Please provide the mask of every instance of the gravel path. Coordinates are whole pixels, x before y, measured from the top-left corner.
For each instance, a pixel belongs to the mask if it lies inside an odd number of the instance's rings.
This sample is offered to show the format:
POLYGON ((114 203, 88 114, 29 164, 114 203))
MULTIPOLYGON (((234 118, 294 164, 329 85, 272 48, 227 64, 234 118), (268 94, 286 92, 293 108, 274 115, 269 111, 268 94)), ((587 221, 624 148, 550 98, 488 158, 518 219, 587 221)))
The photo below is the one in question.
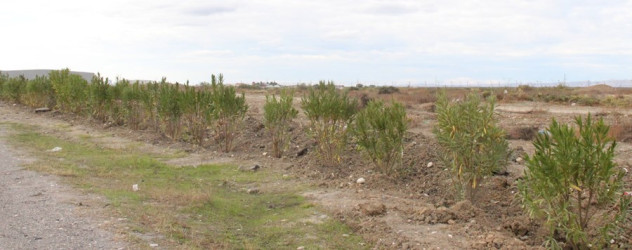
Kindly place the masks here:
POLYGON ((56 177, 43 175, 39 173, 22 169, 19 164, 26 161, 9 148, 3 140, 6 131, 0 125, 0 249, 123 249, 127 247, 122 242, 115 239, 115 234, 100 228, 95 218, 79 215, 80 207, 85 213, 85 206, 81 207, 72 201, 83 195, 65 186, 59 184, 56 177))

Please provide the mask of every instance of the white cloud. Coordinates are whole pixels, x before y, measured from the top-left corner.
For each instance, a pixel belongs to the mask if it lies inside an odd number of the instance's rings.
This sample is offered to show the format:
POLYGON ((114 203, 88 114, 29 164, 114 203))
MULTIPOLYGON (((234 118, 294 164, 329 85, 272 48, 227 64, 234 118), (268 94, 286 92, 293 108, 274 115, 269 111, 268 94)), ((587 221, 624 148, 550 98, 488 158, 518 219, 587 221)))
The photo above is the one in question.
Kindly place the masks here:
POLYGON ((158 79, 163 76, 180 81, 189 79, 195 82, 205 80, 213 73, 221 72, 234 81, 274 80, 295 81, 316 81, 320 79, 330 79, 346 82, 361 80, 390 82, 399 81, 427 82, 436 79, 520 79, 526 81, 550 80, 564 74, 585 77, 589 74, 598 78, 629 78, 632 71, 632 1, 549 1, 543 0, 475 1, 352 0, 298 1, 267 0, 245 1, 174 1, 170 0, 94 1, 63 0, 57 1, 25 0, 4 3, 0 11, 0 29, 3 33, 0 69, 69 67, 76 70, 99 71, 107 75, 119 75, 131 78, 158 79))

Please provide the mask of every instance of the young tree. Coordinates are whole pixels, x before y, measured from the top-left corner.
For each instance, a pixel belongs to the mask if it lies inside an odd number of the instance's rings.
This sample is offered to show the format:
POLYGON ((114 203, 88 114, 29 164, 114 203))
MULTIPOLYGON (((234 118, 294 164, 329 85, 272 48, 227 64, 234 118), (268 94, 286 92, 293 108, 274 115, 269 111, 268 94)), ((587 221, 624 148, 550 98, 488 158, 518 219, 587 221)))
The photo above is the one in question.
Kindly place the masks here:
POLYGON ((316 141, 318 146, 317 150, 322 163, 327 166, 338 166, 341 160, 341 155, 346 145, 349 127, 354 115, 357 111, 357 104, 355 100, 349 98, 346 92, 342 93, 338 92, 333 82, 320 81, 318 85, 311 87, 308 94, 302 98, 301 105, 305 114, 310 121, 310 134, 316 141))
POLYGON ((622 199, 622 180, 624 173, 613 160, 617 143, 607 135, 609 128, 601 119, 595 123, 589 114, 584 121, 580 116, 575 119, 579 134, 571 126, 559 124, 554 118, 546 133, 538 134, 533 144, 536 150, 532 156, 525 157, 527 166, 523 180, 519 182, 520 195, 525 209, 532 218, 545 218, 545 225, 549 228, 550 236, 547 242, 548 246, 554 248, 562 248, 558 240, 564 241, 573 249, 587 249, 591 246, 599 248, 606 247, 607 241, 613 238, 607 234, 628 213, 629 199, 622 199), (601 224, 595 222, 592 218, 599 215, 601 224), (602 232, 598 237, 591 237, 591 233, 602 232), (613 209, 616 205, 620 209, 613 209))
POLYGON ((495 103, 493 99, 489 99, 487 103, 483 103, 478 95, 470 94, 462 101, 450 102, 444 92, 440 93, 436 103, 437 123, 433 131, 437 138, 440 148, 440 155, 447 166, 450 166, 455 186, 461 194, 469 199, 474 201, 476 189, 484 177, 491 175, 494 171, 506 166, 509 154, 508 145, 505 139, 504 131, 497 126, 494 116, 494 109, 495 103))
POLYGON ((403 139, 407 129, 406 110, 401 104, 394 102, 389 106, 385 106, 381 101, 370 101, 367 106, 356 115, 354 126, 354 132, 359 148, 365 152, 375 165, 378 170, 386 174, 392 175, 400 168, 403 155, 403 139))
POLYGON ((272 140, 273 155, 278 158, 281 157, 289 142, 289 132, 288 134, 289 123, 297 116, 298 112, 293 106, 293 94, 282 91, 278 100, 275 95, 270 96, 266 96, 266 102, 264 106, 264 124, 268 132, 270 133, 272 140))

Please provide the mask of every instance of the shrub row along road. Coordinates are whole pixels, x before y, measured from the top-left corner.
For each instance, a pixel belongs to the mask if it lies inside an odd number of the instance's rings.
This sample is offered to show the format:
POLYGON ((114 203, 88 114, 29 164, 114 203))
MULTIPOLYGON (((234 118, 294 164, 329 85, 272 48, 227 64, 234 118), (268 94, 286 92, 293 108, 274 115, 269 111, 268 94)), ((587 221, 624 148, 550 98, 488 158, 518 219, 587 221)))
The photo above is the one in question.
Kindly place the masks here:
POLYGON ((123 244, 115 240, 113 234, 100 228, 96 220, 77 215, 79 204, 69 201, 81 196, 70 189, 58 183, 55 177, 42 175, 32 171, 25 170, 19 165, 26 161, 13 151, 8 148, 4 140, 7 128, 0 124, 0 220, 0 249, 120 249, 125 248, 123 244))

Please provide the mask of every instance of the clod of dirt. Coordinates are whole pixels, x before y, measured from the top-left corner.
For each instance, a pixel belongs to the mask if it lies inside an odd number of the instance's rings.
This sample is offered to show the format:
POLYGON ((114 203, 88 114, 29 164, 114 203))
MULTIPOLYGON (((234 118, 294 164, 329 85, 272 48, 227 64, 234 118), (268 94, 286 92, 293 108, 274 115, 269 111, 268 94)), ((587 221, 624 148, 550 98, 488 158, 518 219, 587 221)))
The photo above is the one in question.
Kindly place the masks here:
POLYGON ((305 148, 304 148, 297 153, 297 157, 300 157, 305 155, 306 153, 307 155, 308 149, 306 146, 305 148))
POLYGON ((386 213, 386 207, 384 204, 375 202, 369 202, 361 204, 358 205, 360 210, 364 215, 371 216, 375 216, 382 215, 386 213))
POLYGON ((254 172, 261 168, 262 167, 258 164, 256 164, 252 166, 240 166, 238 169, 241 171, 247 172, 248 171, 252 171, 254 172))
POLYGON ((503 224, 503 228, 510 230, 515 235, 521 237, 519 236, 524 236, 528 234, 529 233, 530 223, 529 219, 525 216, 519 216, 521 217, 516 217, 511 220, 508 221, 503 224))
POLYGON ((507 133, 507 137, 508 139, 517 140, 532 140, 538 132, 538 127, 536 126, 526 126, 524 127, 514 127, 509 129, 507 133))
POLYGON ((479 236, 479 240, 473 243, 472 246, 473 249, 488 249, 492 248, 501 249, 525 249, 527 244, 515 238, 508 237, 504 235, 500 234, 491 233, 487 235, 483 235, 479 236))
POLYGON ((421 208, 417 213, 416 220, 422 221, 428 224, 435 224, 439 223, 444 224, 454 224, 458 221, 467 221, 472 218, 476 217, 479 214, 481 214, 481 210, 473 206, 470 201, 461 201, 449 208, 443 206, 436 208, 430 205, 421 208))

